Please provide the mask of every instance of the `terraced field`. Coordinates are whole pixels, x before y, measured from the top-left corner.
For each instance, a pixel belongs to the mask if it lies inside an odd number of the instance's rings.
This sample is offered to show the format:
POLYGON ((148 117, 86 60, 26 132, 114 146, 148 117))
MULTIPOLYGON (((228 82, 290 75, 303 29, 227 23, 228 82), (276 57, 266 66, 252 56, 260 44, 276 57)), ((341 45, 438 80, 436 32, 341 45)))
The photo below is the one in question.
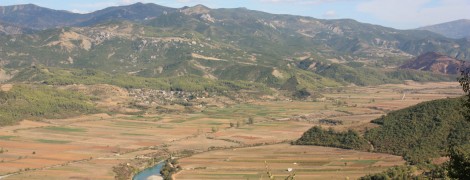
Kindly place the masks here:
POLYGON ((400 157, 388 155, 311 146, 292 146, 285 143, 300 137, 308 129, 314 125, 328 126, 338 130, 354 129, 362 131, 367 127, 375 127, 369 121, 382 115, 389 111, 404 108, 424 101, 463 95, 457 83, 433 83, 425 84, 409 83, 405 85, 387 85, 371 87, 349 87, 339 91, 324 92, 325 100, 316 102, 284 101, 254 101, 222 108, 218 107, 207 108, 201 112, 188 113, 148 114, 144 115, 98 114, 65 119, 44 119, 40 121, 23 121, 18 125, 4 127, 0 128, 0 148, 4 149, 0 156, 0 176, 5 175, 4 179, 114 179, 113 167, 119 164, 145 160, 147 154, 165 152, 170 153, 186 151, 194 155, 180 159, 183 171, 176 175, 176 179, 260 179, 265 173, 265 160, 276 176, 281 177, 287 175, 286 168, 294 168, 298 179, 335 179, 354 178, 370 173, 380 171, 390 166, 403 163, 400 157), (324 118, 342 120, 342 125, 334 125, 319 124, 318 120, 324 118), (249 117, 253 118, 254 124, 246 123, 249 117))
POLYGON ((332 148, 313 146, 292 146, 288 144, 279 144, 277 145, 271 145, 247 148, 219 151, 215 151, 199 154, 189 158, 180 159, 180 163, 184 165, 184 169, 181 173, 177 174, 176 179, 254 179, 267 178, 266 164, 275 177, 282 179, 289 175, 288 168, 292 168, 295 173, 297 179, 355 179, 364 175, 364 173, 373 173, 382 171, 386 167, 405 164, 401 157, 384 154, 379 154, 332 148))

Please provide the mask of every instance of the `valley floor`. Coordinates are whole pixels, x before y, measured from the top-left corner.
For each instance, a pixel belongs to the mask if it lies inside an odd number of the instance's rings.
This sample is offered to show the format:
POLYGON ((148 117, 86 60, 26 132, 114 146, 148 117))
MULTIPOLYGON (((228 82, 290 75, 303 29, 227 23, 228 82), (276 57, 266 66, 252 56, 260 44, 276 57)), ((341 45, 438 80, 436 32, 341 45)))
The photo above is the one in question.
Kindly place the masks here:
POLYGON ((422 84, 410 82, 406 84, 376 86, 372 87, 346 87, 341 90, 333 90, 323 93, 325 102, 275 101, 259 101, 219 108, 215 107, 206 109, 199 113, 186 114, 182 113, 158 114, 150 114, 142 116, 97 114, 73 118, 36 121, 23 120, 19 125, 0 128, 0 148, 4 149, 0 156, 0 175, 10 175, 2 179, 114 179, 113 167, 139 159, 144 160, 150 158, 147 154, 182 152, 186 151, 193 155, 179 160, 183 170, 176 175, 176 179, 258 179, 262 177, 266 179, 265 160, 276 176, 287 176, 286 168, 294 168, 297 179, 333 179, 356 178, 366 174, 381 171, 391 166, 405 163, 400 157, 389 155, 313 146, 291 146, 286 143, 300 137, 306 130, 315 125, 330 126, 325 124, 319 124, 320 119, 342 120, 343 124, 330 127, 339 130, 354 129, 360 132, 375 126, 370 121, 391 111, 411 106, 421 102, 450 97, 457 97, 463 95, 458 83, 428 83, 422 84), (251 124, 244 123, 249 117, 253 117, 255 123, 251 124), (230 123, 239 124, 239 127, 229 127, 230 123))
POLYGON ((268 179, 265 162, 268 166, 272 174, 279 179, 283 179, 289 175, 288 168, 292 168, 295 175, 296 179, 322 179, 326 180, 333 179, 357 179, 365 174, 381 172, 385 168, 396 165, 402 165, 405 163, 401 157, 385 154, 380 154, 316 146, 293 146, 289 144, 272 145, 219 151, 213 151, 196 155, 188 158, 181 159, 180 162, 184 166, 184 170, 179 173, 174 177, 178 179, 268 179))

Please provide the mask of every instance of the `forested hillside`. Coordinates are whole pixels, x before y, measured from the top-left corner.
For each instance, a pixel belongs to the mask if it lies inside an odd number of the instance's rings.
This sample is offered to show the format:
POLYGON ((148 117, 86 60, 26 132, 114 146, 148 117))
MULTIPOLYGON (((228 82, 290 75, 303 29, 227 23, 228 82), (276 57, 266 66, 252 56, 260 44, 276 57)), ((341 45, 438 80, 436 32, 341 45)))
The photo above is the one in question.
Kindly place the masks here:
POLYGON ((462 145, 470 142, 470 134, 468 130, 470 127, 470 122, 465 120, 464 113, 465 110, 463 97, 454 99, 444 99, 421 103, 415 106, 391 112, 381 118, 371 121, 381 126, 366 131, 364 137, 350 130, 347 132, 336 132, 332 130, 324 130, 320 127, 316 126, 305 132, 303 136, 293 143, 300 145, 315 145, 328 146, 351 149, 364 150, 370 149, 367 143, 369 141, 373 147, 373 151, 377 152, 393 154, 403 156, 406 161, 412 164, 432 163, 432 159, 447 155, 447 151, 450 144, 458 144, 462 145))
POLYGON ((363 138, 356 132, 352 130, 348 130, 347 132, 337 132, 332 129, 325 130, 318 126, 314 126, 303 134, 301 138, 292 143, 298 145, 313 145, 333 147, 349 149, 353 149, 362 150, 366 151, 370 149, 370 146, 367 141, 363 138))
POLYGON ((129 89, 132 88, 145 88, 172 91, 201 92, 208 92, 222 94, 226 92, 237 92, 243 90, 248 90, 264 94, 270 94, 271 92, 269 88, 262 84, 258 83, 243 81, 216 80, 208 79, 194 75, 190 75, 173 77, 151 78, 130 75, 121 73, 116 74, 107 73, 99 70, 89 69, 85 69, 81 70, 77 69, 51 68, 47 68, 42 66, 27 68, 17 74, 14 78, 9 81, 14 82, 28 82, 52 85, 62 85, 83 84, 87 85, 100 84, 109 84, 129 89))
POLYGON ((15 124, 21 120, 26 119, 55 118, 62 118, 91 113, 96 113, 98 111, 91 102, 89 97, 73 92, 62 90, 58 90, 54 88, 42 85, 15 85, 10 91, 0 91, 0 126, 15 124))
POLYGON ((463 114, 465 109, 463 98, 451 99, 438 100, 422 103, 415 106, 392 112, 387 115, 372 122, 382 126, 372 129, 365 133, 365 138, 371 142, 377 152, 381 152, 399 155, 403 156, 407 161, 413 164, 429 162, 434 158, 446 155, 446 151, 450 144, 456 142, 461 142, 463 137, 457 134, 468 133, 470 126, 470 122, 466 121, 463 114))

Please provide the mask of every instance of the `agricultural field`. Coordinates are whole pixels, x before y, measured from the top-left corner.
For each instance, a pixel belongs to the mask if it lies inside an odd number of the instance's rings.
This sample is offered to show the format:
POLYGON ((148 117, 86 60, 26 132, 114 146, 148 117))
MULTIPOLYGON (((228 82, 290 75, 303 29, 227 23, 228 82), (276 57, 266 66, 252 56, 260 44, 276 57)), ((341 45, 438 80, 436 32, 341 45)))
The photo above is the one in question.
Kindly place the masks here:
POLYGON ((340 149, 315 146, 294 146, 287 144, 277 144, 264 146, 209 152, 196 155, 192 157, 180 159, 180 163, 184 165, 184 170, 176 175, 176 179, 268 179, 267 174, 266 165, 275 178, 279 179, 283 179, 289 175, 288 168, 292 168, 295 175, 296 179, 356 179, 368 173, 374 173, 382 171, 387 167, 405 164, 401 157, 392 155, 371 153, 340 149))
MULTIPOLYGON (((143 115, 107 114, 96 114, 64 119, 23 120, 19 125, 0 127, 0 173, 1 179, 114 179, 113 167, 119 164, 146 158, 146 154, 165 152, 169 153, 188 151, 191 156, 179 159, 183 170, 176 175, 176 179, 200 179, 220 177, 228 179, 259 179, 265 172, 265 160, 276 176, 286 176, 285 168, 294 168, 299 179, 334 179, 355 178, 366 174, 380 171, 388 167, 405 163, 400 157, 332 148, 309 146, 292 146, 287 143, 295 140, 315 124, 340 130, 354 129, 360 132, 375 126, 370 121, 391 111, 414 105, 420 102, 463 95, 457 83, 428 83, 424 84, 409 82, 405 84, 384 85, 371 87, 347 87, 339 90, 333 89, 322 92, 324 98, 309 102, 285 100, 281 101, 260 100, 220 107, 209 107, 199 112, 148 113, 143 115), (342 125, 320 124, 320 119, 340 120, 342 125), (247 121, 251 116, 253 123, 247 121)), ((102 106, 110 106, 117 103, 108 102, 102 106)))

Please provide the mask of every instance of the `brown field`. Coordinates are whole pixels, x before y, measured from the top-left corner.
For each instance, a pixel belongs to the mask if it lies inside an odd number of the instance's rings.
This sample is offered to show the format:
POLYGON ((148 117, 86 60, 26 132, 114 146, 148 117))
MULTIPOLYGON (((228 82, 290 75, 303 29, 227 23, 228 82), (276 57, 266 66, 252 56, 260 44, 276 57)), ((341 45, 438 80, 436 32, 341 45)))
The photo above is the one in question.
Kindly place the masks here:
POLYGON ((385 85, 373 87, 348 87, 341 91, 324 92, 325 102, 273 101, 259 101, 229 106, 225 108, 213 107, 197 113, 148 114, 143 116, 97 114, 65 119, 51 119, 39 121, 24 121, 18 125, 0 128, 0 147, 6 151, 0 154, 0 175, 10 175, 4 179, 113 179, 115 175, 111 167, 127 162, 141 155, 154 152, 151 147, 164 147, 171 152, 189 150, 196 155, 180 160, 184 170, 177 175, 178 179, 220 178, 231 179, 259 178, 263 171, 265 159, 276 175, 285 175, 284 169, 291 167, 297 169, 298 178, 307 179, 355 178, 371 172, 376 172, 393 165, 404 163, 400 158, 387 155, 319 147, 291 146, 284 144, 246 148, 239 147, 266 143, 268 144, 294 140, 300 137, 307 129, 318 124, 318 120, 324 118, 342 120, 345 124, 332 127, 338 130, 355 129, 361 131, 368 127, 374 127, 370 120, 379 117, 389 111, 404 108, 425 101, 449 97, 456 97, 463 94, 457 83, 429 83, 425 84, 410 83, 394 85, 385 85), (253 116, 255 123, 251 125, 244 123, 248 118, 253 116), (229 128, 229 122, 241 124, 238 128, 229 128), (227 150, 207 151, 215 148, 225 148, 227 150), (228 157, 234 157, 237 161, 226 161, 228 157))
POLYGON ((332 148, 313 146, 294 146, 287 144, 279 144, 277 145, 271 145, 247 148, 234 149, 230 150, 213 151, 192 156, 193 157, 180 159, 180 163, 184 165, 184 170, 176 175, 176 179, 264 179, 269 179, 267 176, 265 162, 267 163, 270 170, 277 179, 282 179, 288 176, 287 168, 293 168, 296 179, 344 179, 348 178, 355 179, 369 173, 379 172, 390 166, 405 164, 401 157, 384 154, 379 154, 332 148))

